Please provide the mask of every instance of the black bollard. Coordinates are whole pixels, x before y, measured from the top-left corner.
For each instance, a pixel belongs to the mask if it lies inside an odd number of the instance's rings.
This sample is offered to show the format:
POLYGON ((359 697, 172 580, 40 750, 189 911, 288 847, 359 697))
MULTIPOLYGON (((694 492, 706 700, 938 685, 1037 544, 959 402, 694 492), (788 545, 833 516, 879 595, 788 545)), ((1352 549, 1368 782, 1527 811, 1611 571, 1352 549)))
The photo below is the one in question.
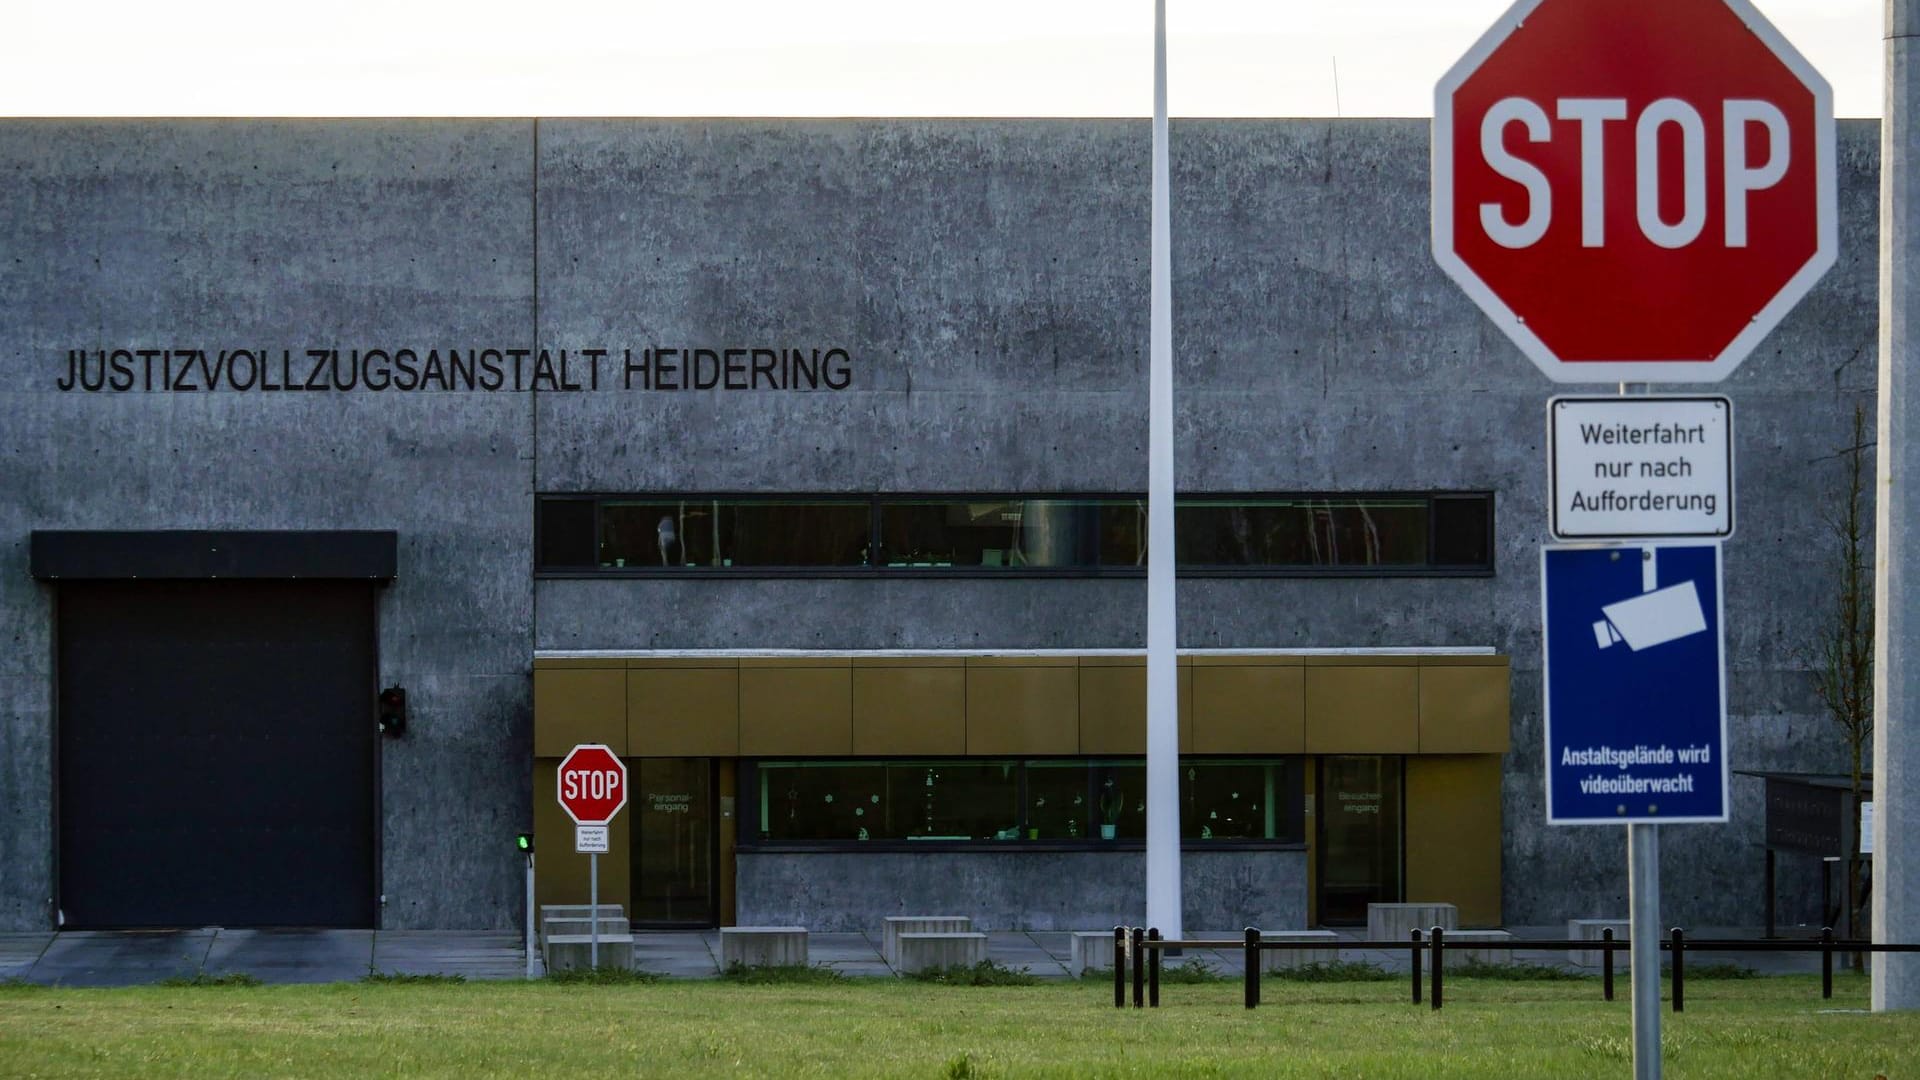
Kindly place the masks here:
POLYGON ((1422 932, 1415 927, 1411 932, 1410 964, 1412 991, 1412 1004, 1419 1005, 1422 1000, 1422 932))
MULTIPOLYGON (((1604 1000, 1611 1002, 1615 999, 1614 984, 1614 950, 1608 946, 1602 949, 1603 957, 1603 992, 1604 1000)), ((1614 939, 1612 927, 1605 927, 1602 931, 1602 942, 1609 945, 1614 939)))
POLYGON ((1260 1003, 1260 980, 1261 976, 1260 953, 1260 931, 1252 926, 1245 929, 1244 976, 1244 999, 1245 1009, 1255 1009, 1260 1003))
POLYGON ((1671 932, 1672 952, 1672 1011, 1676 1013, 1684 1010, 1684 934, 1682 928, 1674 927, 1671 932))
POLYGON ((1127 950, 1133 957, 1133 1007, 1138 1010, 1146 1004, 1146 946, 1146 930, 1140 930, 1138 925, 1133 930, 1133 947, 1127 950))
POLYGON ((1432 965, 1431 1006, 1433 1010, 1441 1010, 1443 1003, 1443 968, 1444 946, 1444 927, 1436 926, 1431 929, 1432 965))
POLYGON ((1833 988, 1833 931, 1831 927, 1823 927, 1821 938, 1822 946, 1822 986, 1824 999, 1831 999, 1833 988))
POLYGON ((1125 978, 1126 968, 1125 961, 1128 955, 1127 927, 1117 925, 1114 929, 1113 954, 1113 980, 1114 1004, 1116 1008, 1125 1008, 1125 978))
MULTIPOLYGON (((1161 963, 1163 949, 1150 947, 1147 954, 1149 1007, 1159 1008, 1161 963)), ((1148 937, 1151 942, 1159 942, 1163 938, 1158 928, 1153 928, 1148 931, 1148 937)))

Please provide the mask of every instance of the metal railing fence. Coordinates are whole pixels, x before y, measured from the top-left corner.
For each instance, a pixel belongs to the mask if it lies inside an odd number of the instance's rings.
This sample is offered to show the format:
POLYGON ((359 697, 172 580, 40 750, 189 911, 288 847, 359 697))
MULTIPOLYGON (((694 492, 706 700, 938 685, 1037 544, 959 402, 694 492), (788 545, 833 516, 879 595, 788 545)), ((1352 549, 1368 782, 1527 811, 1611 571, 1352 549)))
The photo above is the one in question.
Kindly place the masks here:
MULTIPOLYGON (((1114 1006, 1126 1008, 1129 978, 1133 1007, 1159 1007, 1162 959, 1165 951, 1191 949, 1242 950, 1244 955, 1244 1006, 1250 1010, 1261 1004, 1262 951, 1350 949, 1409 951, 1411 1003, 1420 1004, 1423 998, 1423 956, 1431 1008, 1438 1010, 1444 1005, 1447 946, 1445 928, 1436 926, 1424 933, 1416 928, 1405 941, 1360 940, 1335 942, 1269 939, 1252 926, 1238 939, 1164 939, 1157 928, 1114 927, 1114 1006)), ((1823 1000, 1833 997, 1834 956, 1852 953, 1920 953, 1920 944, 1835 939, 1831 926, 1823 928, 1818 939, 1691 939, 1677 926, 1659 946, 1670 958, 1672 1010, 1684 1012, 1686 956, 1690 953, 1735 952, 1820 953, 1823 1000)), ((1631 950, 1631 942, 1615 939, 1611 928, 1605 928, 1601 939, 1510 939, 1502 941, 1475 940, 1459 947, 1478 952, 1506 950, 1600 951, 1603 1000, 1614 1001, 1614 953, 1631 950)))

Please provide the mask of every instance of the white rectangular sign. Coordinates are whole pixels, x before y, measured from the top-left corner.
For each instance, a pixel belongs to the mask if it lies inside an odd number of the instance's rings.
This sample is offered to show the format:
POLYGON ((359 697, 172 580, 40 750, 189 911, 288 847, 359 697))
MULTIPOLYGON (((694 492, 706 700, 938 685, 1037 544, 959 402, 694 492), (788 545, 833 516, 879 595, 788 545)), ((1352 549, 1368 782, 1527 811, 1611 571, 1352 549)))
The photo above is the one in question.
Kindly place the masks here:
POLYGON ((1859 805, 1859 848, 1862 855, 1873 855, 1874 801, 1864 799, 1859 805))
POLYGON ((1647 397, 1554 397, 1549 404, 1551 534, 1561 540, 1692 538, 1725 540, 1734 532, 1733 495, 1732 406, 1725 396, 1651 396, 1647 397))
POLYGON ((605 825, 576 825, 576 853, 596 854, 609 852, 609 827, 605 825))

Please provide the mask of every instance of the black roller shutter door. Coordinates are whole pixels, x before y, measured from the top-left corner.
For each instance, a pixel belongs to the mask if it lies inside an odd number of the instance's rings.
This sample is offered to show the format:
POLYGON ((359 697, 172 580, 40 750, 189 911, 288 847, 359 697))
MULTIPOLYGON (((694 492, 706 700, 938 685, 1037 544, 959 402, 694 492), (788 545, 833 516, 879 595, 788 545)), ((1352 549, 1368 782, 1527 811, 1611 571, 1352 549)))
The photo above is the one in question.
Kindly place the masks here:
POLYGON ((263 581, 62 583, 58 596, 59 902, 68 928, 219 926, 369 927, 375 916, 374 586, 362 583, 263 581))

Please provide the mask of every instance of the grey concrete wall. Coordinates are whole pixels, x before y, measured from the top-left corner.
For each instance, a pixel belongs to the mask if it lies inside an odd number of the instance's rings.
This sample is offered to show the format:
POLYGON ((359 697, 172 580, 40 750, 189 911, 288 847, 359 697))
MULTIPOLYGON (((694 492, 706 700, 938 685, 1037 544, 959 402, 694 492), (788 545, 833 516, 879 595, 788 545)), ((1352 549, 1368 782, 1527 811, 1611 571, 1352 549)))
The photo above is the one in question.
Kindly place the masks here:
POLYGON ((38 528, 398 529, 399 575, 378 599, 380 682, 409 688, 412 728, 381 748, 383 924, 392 927, 513 926, 524 902, 510 835, 529 821, 531 402, 526 395, 473 393, 57 393, 68 348, 381 348, 530 343, 533 334, 530 122, 4 122, 0 130, 0 522, 0 854, 0 929, 48 927, 55 888, 51 676, 54 591, 27 576, 27 534, 38 528))
MULTIPOLYGON (((540 125, 542 337, 577 346, 608 339, 704 345, 850 343, 858 376, 847 393, 548 396, 541 401, 538 487, 552 491, 1135 491, 1145 489, 1147 125, 1143 122, 739 121, 549 121, 540 125)), ((1178 485, 1187 492, 1487 489, 1497 492, 1496 575, 1488 579, 1194 580, 1182 585, 1179 642, 1188 647, 1491 646, 1513 658, 1513 742, 1505 787, 1505 910, 1514 923, 1625 910, 1625 861, 1620 829, 1545 827, 1541 791, 1538 545, 1546 536, 1545 398, 1560 389, 1543 378, 1432 264, 1428 235, 1428 135, 1425 121, 1176 121, 1172 129, 1178 485)), ((1842 753, 1812 694, 1806 660, 1834 554, 1822 521, 1853 403, 1872 398, 1876 126, 1847 121, 1840 132, 1841 261, 1724 388, 1736 401, 1739 533, 1726 550, 1732 757, 1736 768, 1833 769, 1842 753)), ((1144 602, 1140 581, 578 581, 539 582, 539 648, 1141 647, 1144 602)), ((1679 923, 1758 923, 1762 909, 1759 781, 1736 780, 1732 825, 1677 827, 1667 835, 1667 912, 1679 923)), ((1783 867, 1782 917, 1812 918, 1819 880, 1813 867, 1783 867)))
MULTIPOLYGON (((1139 646, 1144 586, 1130 581, 530 581, 531 491, 1104 492, 1145 489, 1147 126, 1143 121, 564 121, 525 122, 5 122, 0 130, 0 610, 0 926, 45 926, 53 882, 50 591, 25 577, 26 533, 40 527, 398 528, 402 575, 381 601, 382 677, 413 689, 415 732, 385 749, 383 835, 389 926, 502 926, 517 918, 517 863, 494 845, 527 818, 527 661, 532 648, 1139 646), (148 345, 180 346, 839 346, 853 353, 855 385, 845 392, 270 394, 56 394, 65 349, 148 345)), ((1423 121, 1176 121, 1173 129, 1178 478, 1185 491, 1483 489, 1497 492, 1496 575, 1474 580, 1192 580, 1183 587, 1179 638, 1187 646, 1489 645, 1514 658, 1514 740, 1505 791, 1506 917, 1517 924, 1612 912, 1625 900, 1619 831, 1541 825, 1537 545, 1545 534, 1544 400, 1554 389, 1437 270, 1428 252, 1427 127, 1423 121)), ((1735 767, 1835 768, 1841 750, 1814 702, 1805 667, 1832 552, 1821 521, 1852 404, 1872 394, 1876 127, 1841 125, 1841 263, 1724 388, 1736 399, 1741 527, 1726 556, 1735 767)), ((1666 910, 1676 923, 1756 922, 1761 911, 1758 782, 1737 781, 1734 824, 1671 830, 1666 910)))
MULTIPOLYGON (((740 925, 802 925, 818 931, 879 931, 884 917, 900 915, 968 915, 977 930, 1088 930, 1140 924, 1145 916, 1144 852, 1067 852, 743 853, 738 856, 736 916, 740 925)), ((1250 925, 1279 929, 1304 927, 1307 914, 1306 859, 1304 851, 1186 851, 1183 856, 1183 925, 1210 930, 1231 930, 1250 925)))

